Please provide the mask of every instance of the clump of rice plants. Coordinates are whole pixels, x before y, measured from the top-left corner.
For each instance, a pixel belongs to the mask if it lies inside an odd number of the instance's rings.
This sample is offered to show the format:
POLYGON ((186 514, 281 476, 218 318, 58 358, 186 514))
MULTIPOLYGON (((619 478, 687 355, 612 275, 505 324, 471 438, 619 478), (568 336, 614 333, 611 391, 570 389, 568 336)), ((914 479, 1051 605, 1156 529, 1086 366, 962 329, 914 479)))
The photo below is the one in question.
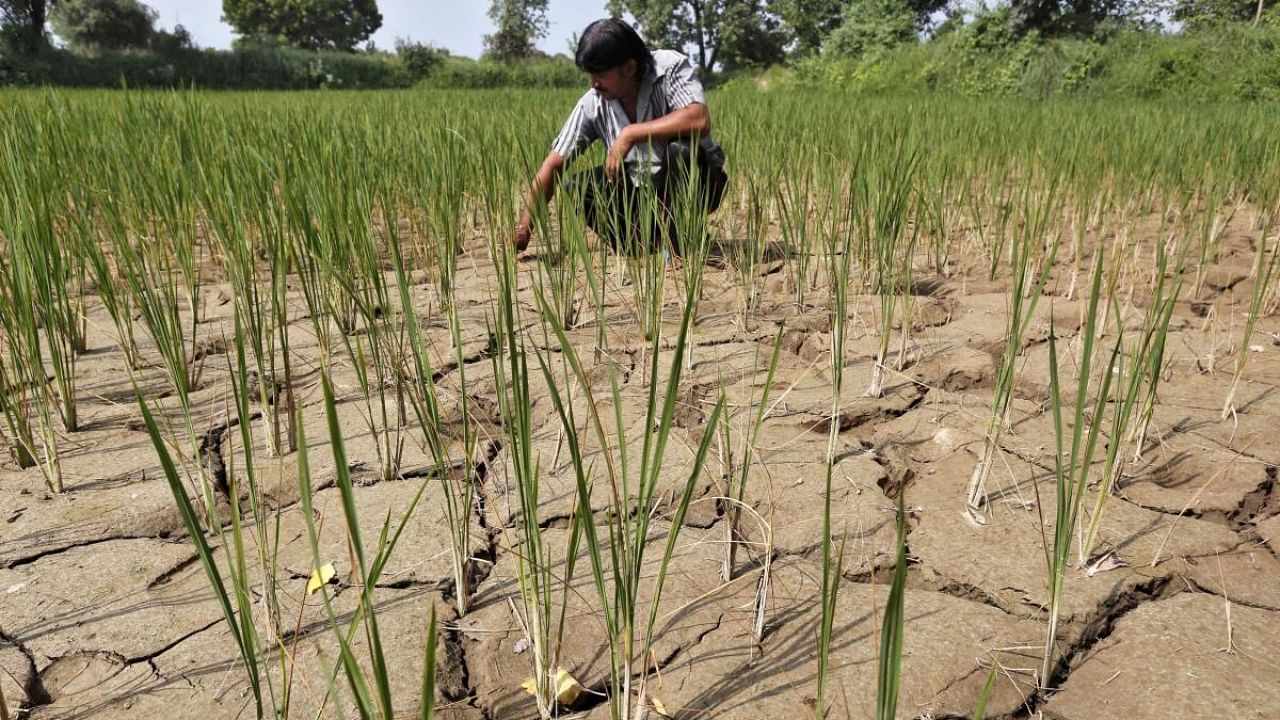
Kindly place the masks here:
POLYGON ((1039 191, 1030 183, 1023 189, 1020 205, 1021 217, 1017 225, 1017 235, 1009 245, 1009 273, 1011 284, 1008 302, 1007 334, 1003 342, 998 362, 990 414, 982 449, 967 491, 965 503, 965 515, 976 524, 986 524, 982 509, 986 501, 985 486, 996 460, 1001 433, 1008 424, 1018 359, 1022 351, 1022 344, 1053 267, 1061 233, 1055 226, 1060 200, 1056 178, 1052 178, 1046 190, 1039 191))

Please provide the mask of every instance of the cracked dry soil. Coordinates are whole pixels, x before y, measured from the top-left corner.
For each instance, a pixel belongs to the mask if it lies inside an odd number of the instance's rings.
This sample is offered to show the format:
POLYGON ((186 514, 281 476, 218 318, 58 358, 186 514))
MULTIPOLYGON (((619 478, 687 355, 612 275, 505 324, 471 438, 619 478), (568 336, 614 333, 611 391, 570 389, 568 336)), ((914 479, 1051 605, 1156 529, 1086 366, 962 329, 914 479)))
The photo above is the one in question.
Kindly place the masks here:
MULTIPOLYGON (((922 283, 905 366, 890 373, 884 398, 861 397, 872 371, 874 298, 857 297, 839 423, 833 516, 846 553, 831 667, 832 717, 867 718, 874 713, 879 626, 894 549, 893 511, 900 493, 909 509, 907 617, 900 718, 969 718, 993 663, 1000 669, 986 717, 1097 720, 1112 718, 1268 718, 1280 707, 1280 446, 1273 439, 1280 422, 1280 321, 1261 318, 1234 419, 1219 419, 1239 324, 1221 323, 1247 301, 1231 283, 1208 284, 1208 296, 1180 302, 1169 333, 1170 364, 1144 458, 1129 465, 1101 520, 1099 546, 1122 557, 1123 566, 1091 576, 1070 570, 1052 677, 1038 679, 1047 604, 1044 539, 1053 518, 1052 425, 1046 412, 1045 334, 1050 315, 1070 353, 1080 304, 1045 297, 1019 373, 1012 428, 990 483, 988 524, 975 528, 960 514, 965 486, 980 449, 1006 301, 1002 286, 965 281, 957 274, 922 283)), ((91 336, 80 431, 68 436, 65 494, 49 496, 36 470, 0 469, 0 685, 11 717, 45 720, 80 718, 246 718, 256 713, 235 647, 185 533, 129 392, 128 376, 111 337, 91 336)), ((744 459, 716 445, 700 478, 663 591, 650 691, 675 718, 796 718, 813 717, 824 457, 830 422, 830 331, 823 291, 810 292, 811 306, 795 307, 785 271, 761 273, 759 310, 743 322, 744 292, 731 268, 708 269, 674 433, 659 480, 668 495, 685 480, 721 386, 737 433, 752 414, 776 335, 784 332, 772 403, 751 471, 734 581, 720 581, 725 535, 724 477, 744 459), (766 560, 770 579, 763 638, 755 639, 753 606, 766 560)), ((471 608, 460 618, 454 609, 445 515, 429 458, 408 422, 400 475, 383 479, 349 365, 336 358, 335 381, 365 538, 376 537, 384 518, 397 519, 425 483, 424 494, 375 593, 398 717, 414 714, 429 609, 439 616, 437 706, 441 718, 533 718, 535 706, 518 685, 530 673, 513 607, 519 506, 503 444, 484 327, 492 277, 482 252, 473 250, 458 262, 464 367, 440 357, 436 379, 456 411, 462 369, 482 447, 469 467, 457 442, 450 473, 480 490, 469 528, 473 547, 471 608)), ((303 591, 311 566, 294 456, 273 460, 255 446, 264 503, 279 521, 275 579, 258 573, 254 602, 273 581, 281 598, 278 644, 292 661, 267 658, 265 684, 290 688, 291 717, 352 716, 347 686, 324 693, 338 651, 319 600, 303 591)), ((580 556, 576 575, 556 602, 566 621, 560 661, 589 690, 564 716, 607 718, 608 656, 594 584, 580 556)), ((334 610, 349 618, 357 598, 315 375, 302 372, 291 389, 309 429, 321 553, 335 565, 334 610)), ((562 429, 541 377, 535 375, 532 413, 543 478, 539 512, 560 578, 575 489, 562 429)), ((622 417, 630 446, 643 442, 646 344, 630 314, 621 277, 610 276, 608 342, 624 375, 622 417)), ((244 451, 229 419, 226 344, 207 343, 204 376, 195 396, 203 442, 201 461, 222 469, 242 467, 244 451)), ((1238 264, 1249 246, 1245 227, 1228 229, 1219 265, 1238 264)), ((291 333, 299 367, 314 366, 316 348, 301 319, 291 333)), ((222 336, 229 309, 214 305, 200 328, 210 339, 222 336)), ((588 358, 598 330, 586 325, 568 333, 588 358)), ((158 371, 146 370, 141 384, 155 396, 164 385, 158 371)), ((600 457, 593 435, 578 427, 588 462, 600 457)), ((432 312, 431 286, 414 289, 424 313, 432 312)), ((428 325, 438 347, 448 348, 446 329, 428 325)), ((679 295, 669 286, 668 320, 678 313, 679 295)), ((652 532, 663 541, 671 524, 659 516, 652 532)), ((597 515, 609 507, 602 493, 590 503, 597 515)))

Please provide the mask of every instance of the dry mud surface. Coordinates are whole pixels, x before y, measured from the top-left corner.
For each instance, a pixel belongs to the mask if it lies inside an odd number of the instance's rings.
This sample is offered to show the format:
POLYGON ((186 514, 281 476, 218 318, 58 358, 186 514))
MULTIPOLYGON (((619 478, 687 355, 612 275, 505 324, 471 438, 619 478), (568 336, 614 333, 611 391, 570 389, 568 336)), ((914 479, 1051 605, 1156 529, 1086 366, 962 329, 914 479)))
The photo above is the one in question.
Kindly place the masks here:
MULTIPOLYGON (((905 367, 890 374, 883 399, 861 397, 873 369, 875 297, 855 297, 838 439, 833 514, 846 552, 831 665, 832 717, 867 718, 874 714, 879 630, 894 553, 894 507, 905 492, 910 557, 900 718, 969 718, 994 662, 999 669, 986 717, 1103 720, 1109 718, 1272 718, 1280 716, 1280 394, 1280 321, 1260 320, 1233 419, 1220 418, 1249 288, 1222 278, 1251 258, 1248 233, 1235 227, 1197 298, 1189 285, 1170 325, 1170 366, 1143 459, 1129 466, 1101 520, 1099 546, 1119 554, 1122 566, 1090 576, 1069 570, 1054 672, 1037 687, 1047 602, 1044 533, 1054 514, 1052 423, 1047 412, 1047 328, 1051 314, 1065 352, 1076 352, 1081 305, 1054 294, 1041 300, 1018 378, 1012 425, 989 486, 988 523, 977 528, 962 516, 964 490, 980 450, 992 391, 993 351, 1004 336, 1007 294, 970 267, 920 283, 905 367)), ((0 468, 0 684, 11 715, 41 720, 81 718, 243 718, 255 713, 234 645, 178 514, 132 396, 129 375, 111 337, 98 333, 82 363, 82 430, 65 438, 66 493, 50 495, 36 469, 0 468)), ((725 455, 715 451, 698 481, 664 590, 651 691, 676 718, 800 718, 813 716, 824 466, 831 403, 830 330, 823 287, 797 308, 787 266, 777 260, 748 274, 762 291, 757 309, 744 319, 742 275, 723 262, 707 271, 678 417, 660 481, 670 490, 683 483, 721 385, 737 428, 752 415, 774 339, 785 324, 781 358, 747 493, 751 510, 734 582, 722 583, 725 455), (753 602, 766 558, 771 575, 763 640, 753 637, 753 602)), ((335 385, 366 539, 375 537, 386 516, 398 520, 424 484, 428 485, 375 594, 399 717, 414 716, 429 609, 439 616, 437 707, 442 718, 534 717, 533 701, 518 687, 530 668, 512 610, 519 507, 503 447, 485 324, 493 285, 489 258, 479 249, 459 259, 459 295, 468 388, 485 439, 470 466, 459 452, 456 470, 478 484, 482 499, 469 521, 478 570, 471 609, 461 618, 454 611, 445 515, 411 421, 399 477, 382 479, 349 362, 334 358, 335 385)), ((265 500, 279 515, 278 579, 290 627, 280 640, 293 660, 292 717, 352 715, 346 688, 323 697, 338 650, 318 599, 303 592, 312 562, 299 500, 296 458, 269 461, 258 447, 265 500)), ((309 429, 321 553, 335 564, 334 611, 348 618, 357 596, 324 428, 314 340, 300 309, 291 340, 302 368, 295 388, 309 429)), ((563 549, 576 483, 547 389, 536 377, 532 413, 543 476, 539 515, 552 548, 563 549)), ((609 347, 625 373, 622 412, 630 442, 641 443, 648 349, 633 315, 632 290, 617 265, 609 276, 609 347)), ((580 570, 560 602, 569 621, 561 661, 591 692, 606 690, 610 663, 591 575, 580 570)), ((228 348, 212 342, 197 398, 198 424, 218 462, 236 467, 244 455, 229 415, 228 348)), ((229 323, 225 289, 209 285, 203 335, 220 339, 229 323)), ((427 327, 441 351, 439 384, 455 402, 460 368, 447 362, 447 330, 439 323, 427 327)), ((589 691, 564 716, 608 717, 608 701, 589 691)), ((539 257, 523 260, 525 322, 536 322, 530 288, 539 257)), ((598 331, 590 324, 569 333, 587 359, 598 331)), ((424 314, 439 306, 426 280, 414 292, 424 314)), ((154 393, 165 387, 159 370, 146 370, 141 385, 154 393)), ((668 282, 667 322, 679 314, 679 289, 668 282)), ((283 686, 281 662, 266 662, 268 685, 283 686)), ((659 541, 671 530, 669 517, 657 517, 653 531, 659 541)), ((1141 291, 1123 309, 1141 313, 1141 291)), ((583 433, 585 454, 600 453, 583 433)))

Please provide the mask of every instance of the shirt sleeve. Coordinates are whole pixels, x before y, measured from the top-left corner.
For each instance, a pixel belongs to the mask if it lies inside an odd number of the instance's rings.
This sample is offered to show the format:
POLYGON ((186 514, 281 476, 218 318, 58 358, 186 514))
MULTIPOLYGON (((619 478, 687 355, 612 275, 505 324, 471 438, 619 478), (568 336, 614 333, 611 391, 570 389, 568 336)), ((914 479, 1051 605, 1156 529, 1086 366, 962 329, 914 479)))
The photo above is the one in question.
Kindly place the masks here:
POLYGON ((703 87, 687 57, 680 55, 675 63, 665 72, 665 89, 669 111, 674 111, 695 103, 706 104, 703 87))
POLYGON ((600 136, 594 121, 594 114, 590 94, 580 100, 555 139, 552 144, 551 150, 555 152, 567 160, 571 159, 584 150, 595 140, 600 136))

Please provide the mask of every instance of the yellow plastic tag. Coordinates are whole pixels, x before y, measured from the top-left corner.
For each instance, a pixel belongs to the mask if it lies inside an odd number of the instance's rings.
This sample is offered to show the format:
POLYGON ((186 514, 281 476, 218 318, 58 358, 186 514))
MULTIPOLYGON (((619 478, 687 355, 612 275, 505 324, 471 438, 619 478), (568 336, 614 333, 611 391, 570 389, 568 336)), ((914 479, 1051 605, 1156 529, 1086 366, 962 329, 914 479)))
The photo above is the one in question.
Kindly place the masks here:
MULTIPOLYGON (((557 669, 553 679, 557 703, 564 705, 571 705, 580 695, 582 691, 582 686, 568 671, 561 667, 557 669)), ((531 695, 536 695, 536 687, 532 676, 522 680, 521 688, 531 695)))
POLYGON ((326 584, 330 583, 336 576, 336 571, 332 563, 326 563, 313 572, 307 584, 307 594, 313 594, 326 584))

